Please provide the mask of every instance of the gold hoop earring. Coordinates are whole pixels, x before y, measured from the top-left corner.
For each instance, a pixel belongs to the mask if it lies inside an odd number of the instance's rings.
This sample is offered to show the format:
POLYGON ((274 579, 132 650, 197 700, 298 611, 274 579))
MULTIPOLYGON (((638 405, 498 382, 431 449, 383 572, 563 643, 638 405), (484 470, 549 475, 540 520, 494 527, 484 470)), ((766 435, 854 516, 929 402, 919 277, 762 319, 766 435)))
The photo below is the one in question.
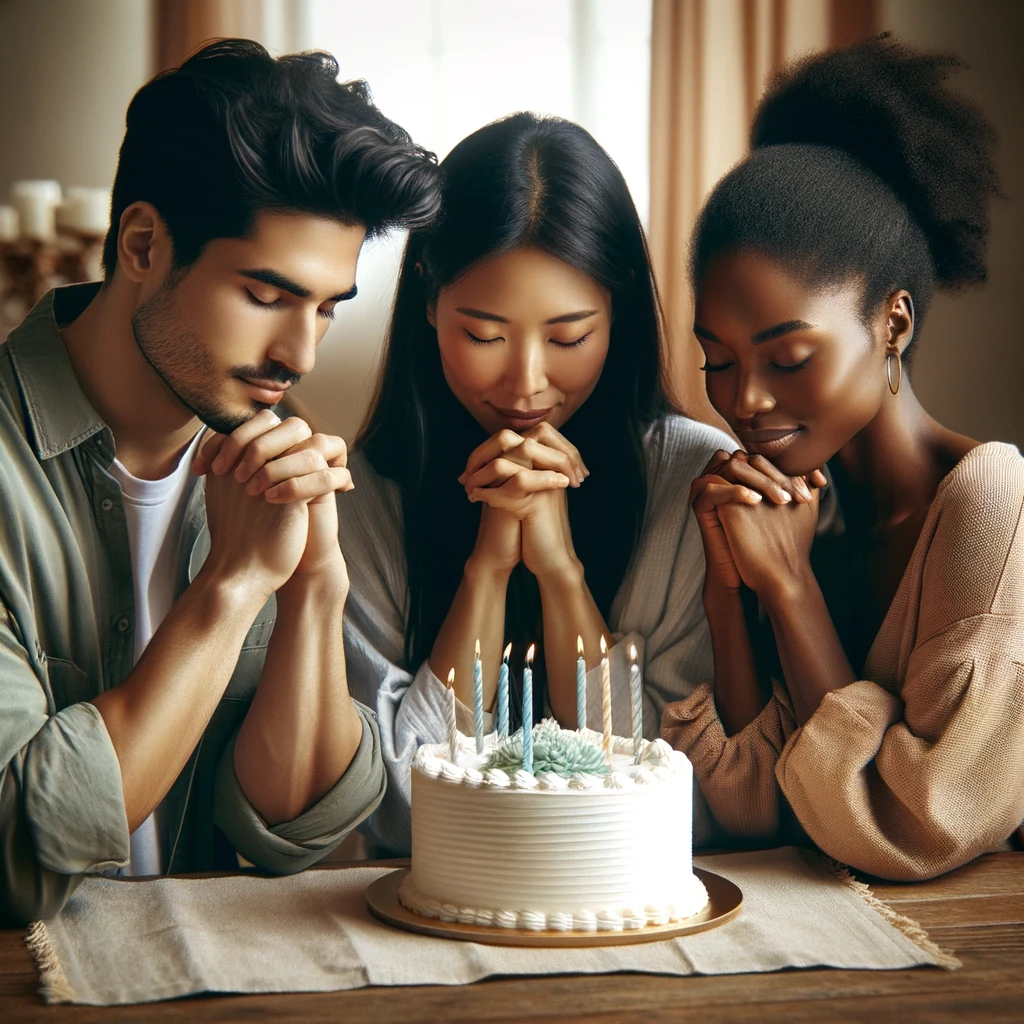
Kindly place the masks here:
POLYGON ((899 353, 894 351, 887 354, 886 363, 886 373, 889 390, 894 396, 898 394, 902 380, 902 361, 899 353), (895 385, 893 378, 894 376, 892 366, 894 358, 897 369, 895 376, 895 385))

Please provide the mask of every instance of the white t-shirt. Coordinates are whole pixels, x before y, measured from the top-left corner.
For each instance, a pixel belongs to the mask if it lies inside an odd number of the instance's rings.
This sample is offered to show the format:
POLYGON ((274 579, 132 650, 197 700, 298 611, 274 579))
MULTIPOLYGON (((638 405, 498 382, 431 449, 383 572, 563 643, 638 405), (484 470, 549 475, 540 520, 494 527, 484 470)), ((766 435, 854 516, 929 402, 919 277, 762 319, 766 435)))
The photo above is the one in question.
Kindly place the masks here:
MULTIPOLYGON (((183 454, 176 468, 166 477, 156 480, 134 478, 116 458, 109 470, 121 486, 132 560, 135 615, 135 662, 139 658, 172 606, 178 565, 178 545, 186 508, 196 480, 190 470, 203 431, 199 432, 183 454)), ((163 871, 159 814, 155 812, 131 835, 131 861, 122 874, 135 876, 159 874, 163 871)))

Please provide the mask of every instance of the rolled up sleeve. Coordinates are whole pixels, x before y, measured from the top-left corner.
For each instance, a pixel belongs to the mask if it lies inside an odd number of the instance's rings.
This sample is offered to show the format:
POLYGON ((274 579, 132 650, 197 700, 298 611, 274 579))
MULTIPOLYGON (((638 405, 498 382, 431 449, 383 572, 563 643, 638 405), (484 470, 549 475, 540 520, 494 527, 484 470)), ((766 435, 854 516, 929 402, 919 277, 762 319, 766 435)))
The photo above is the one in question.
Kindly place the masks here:
POLYGON ((301 871, 322 859, 375 810, 385 794, 386 780, 381 754, 380 735, 373 712, 357 702, 353 702, 362 720, 363 730, 359 746, 348 768, 331 790, 298 817, 270 827, 245 795, 234 769, 234 752, 237 732, 232 736, 219 760, 216 774, 214 806, 215 823, 244 858, 276 874, 291 874, 301 871))
POLYGON ((9 615, 0 607, 0 808, 0 918, 19 922, 56 915, 82 875, 126 864, 130 855, 130 842, 118 759, 98 709, 90 703, 75 703, 50 715, 44 684, 14 632, 9 615))

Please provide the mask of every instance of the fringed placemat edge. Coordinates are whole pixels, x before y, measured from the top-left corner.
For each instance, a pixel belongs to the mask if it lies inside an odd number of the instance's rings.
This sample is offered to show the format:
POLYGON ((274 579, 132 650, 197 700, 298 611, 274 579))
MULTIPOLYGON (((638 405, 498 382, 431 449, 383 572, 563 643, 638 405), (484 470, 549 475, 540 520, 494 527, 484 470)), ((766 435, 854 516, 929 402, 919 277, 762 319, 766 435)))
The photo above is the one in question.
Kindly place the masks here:
POLYGON ((49 931, 43 921, 35 921, 29 925, 25 937, 26 944, 35 961, 40 977, 40 986, 39 991, 46 1003, 50 1005, 73 1002, 75 998, 74 990, 66 976, 50 937, 49 931))
POLYGON ((856 878, 848 866, 831 858, 822 856, 822 861, 837 879, 859 895, 866 903, 889 923, 923 951, 935 958, 942 969, 952 971, 962 967, 962 963, 954 953, 941 947, 931 939, 927 932, 917 921, 900 913, 874 894, 868 884, 856 878))

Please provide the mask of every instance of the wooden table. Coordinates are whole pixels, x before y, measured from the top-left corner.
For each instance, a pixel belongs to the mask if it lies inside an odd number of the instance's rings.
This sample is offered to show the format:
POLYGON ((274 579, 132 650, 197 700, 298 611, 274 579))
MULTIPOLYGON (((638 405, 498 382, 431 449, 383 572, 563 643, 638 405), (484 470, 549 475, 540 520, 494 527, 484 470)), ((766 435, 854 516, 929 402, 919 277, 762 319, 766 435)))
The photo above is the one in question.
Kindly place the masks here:
POLYGON ((369 1022, 376 1024, 416 1024, 420 1022, 602 1022, 608 1024, 637 1020, 649 1024, 685 1021, 789 1024, 849 1021, 945 1024, 980 1021, 1016 1023, 1024 1022, 1024 852, 991 854, 943 878, 914 885, 873 884, 874 893, 901 912, 917 920, 942 947, 956 951, 964 968, 953 973, 934 968, 892 971, 803 970, 778 973, 685 978, 627 974, 496 979, 458 987, 372 988, 336 993, 201 997, 119 1008, 42 1005, 37 993, 37 975, 20 931, 0 931, 0 1022, 214 1021, 369 1022))

